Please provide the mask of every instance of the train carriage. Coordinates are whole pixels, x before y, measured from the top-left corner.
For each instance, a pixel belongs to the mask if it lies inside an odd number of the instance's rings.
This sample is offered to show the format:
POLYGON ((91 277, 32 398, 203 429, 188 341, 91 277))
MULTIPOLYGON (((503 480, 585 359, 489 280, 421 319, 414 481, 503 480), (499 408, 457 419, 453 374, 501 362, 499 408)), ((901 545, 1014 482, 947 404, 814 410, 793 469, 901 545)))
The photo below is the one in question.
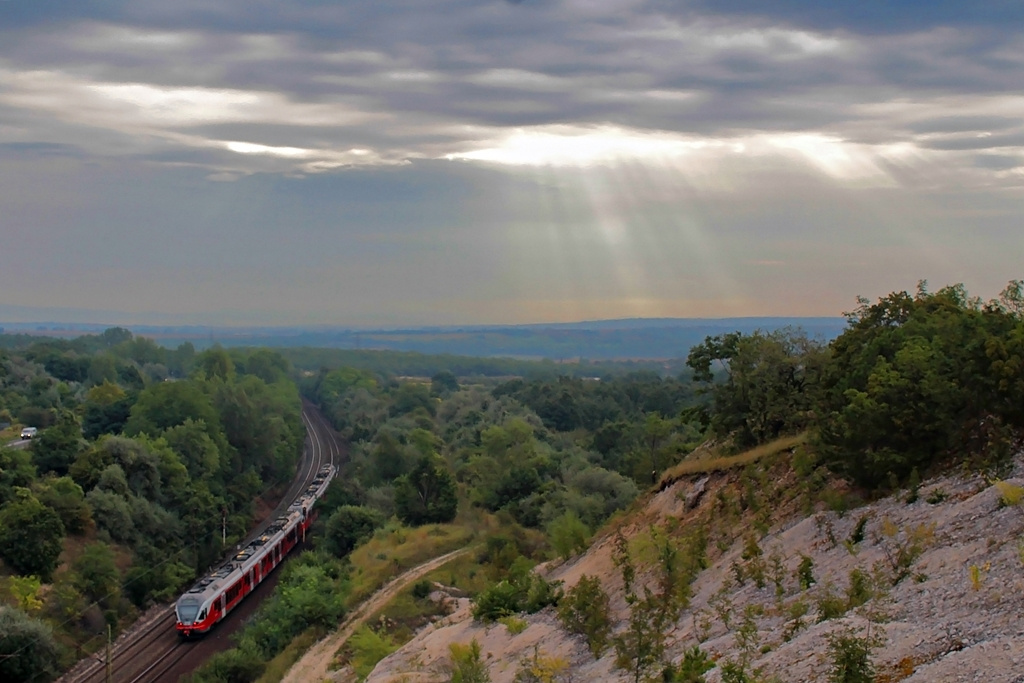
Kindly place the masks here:
POLYGON ((197 637, 206 633, 244 599, 279 564, 292 548, 304 541, 309 528, 316 517, 315 502, 323 496, 336 471, 333 465, 326 465, 319 470, 315 479, 289 507, 285 513, 277 518, 259 537, 248 544, 221 566, 203 577, 178 599, 175 608, 177 620, 176 629, 183 638, 197 637))

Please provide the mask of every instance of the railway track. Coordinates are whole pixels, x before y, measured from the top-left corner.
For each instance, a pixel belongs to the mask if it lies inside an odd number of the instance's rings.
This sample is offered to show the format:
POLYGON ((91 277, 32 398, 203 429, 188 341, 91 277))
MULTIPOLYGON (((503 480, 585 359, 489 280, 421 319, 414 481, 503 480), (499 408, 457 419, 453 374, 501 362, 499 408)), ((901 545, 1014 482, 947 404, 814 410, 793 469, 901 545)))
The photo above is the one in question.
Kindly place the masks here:
MULTIPOLYGON (((181 676, 192 671, 214 654, 232 646, 229 636, 251 615, 262 600, 270 594, 277 582, 278 571, 274 571, 206 637, 198 641, 181 641, 174 629, 176 621, 173 605, 164 606, 148 614, 119 637, 112 649, 109 680, 118 683, 176 683, 181 676)), ((307 433, 303 456, 295 478, 276 509, 261 523, 255 527, 243 544, 260 535, 310 483, 324 464, 341 464, 342 449, 329 423, 314 405, 303 401, 302 417, 307 433)), ((104 653, 100 652, 82 661, 56 683, 106 683, 108 676, 104 653)))

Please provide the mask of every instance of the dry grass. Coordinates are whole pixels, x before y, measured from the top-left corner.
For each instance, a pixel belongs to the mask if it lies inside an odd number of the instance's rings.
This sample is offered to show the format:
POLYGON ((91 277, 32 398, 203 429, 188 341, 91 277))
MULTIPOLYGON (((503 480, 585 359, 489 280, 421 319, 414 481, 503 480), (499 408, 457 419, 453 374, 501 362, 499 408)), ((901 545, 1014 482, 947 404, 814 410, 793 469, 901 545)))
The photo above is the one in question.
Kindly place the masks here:
POLYGON ((376 532, 371 539, 354 550, 349 557, 352 567, 352 588, 347 602, 350 607, 357 605, 397 575, 428 560, 464 546, 473 541, 475 534, 472 529, 455 525, 428 525, 416 528, 410 528, 390 524, 376 532))
POLYGON ((714 472, 720 472, 743 467, 749 464, 791 449, 806 442, 808 437, 807 432, 792 436, 783 437, 769 443, 761 445, 742 453, 731 456, 718 456, 713 453, 707 457, 684 461, 666 471, 662 476, 659 482, 659 488, 663 488, 685 477, 700 474, 708 474, 714 472))
POLYGON ((318 629, 307 629, 306 631, 294 638, 288 646, 268 663, 262 675, 257 679, 256 683, 277 683, 282 680, 284 676, 294 663, 298 661, 301 657, 323 634, 318 629))

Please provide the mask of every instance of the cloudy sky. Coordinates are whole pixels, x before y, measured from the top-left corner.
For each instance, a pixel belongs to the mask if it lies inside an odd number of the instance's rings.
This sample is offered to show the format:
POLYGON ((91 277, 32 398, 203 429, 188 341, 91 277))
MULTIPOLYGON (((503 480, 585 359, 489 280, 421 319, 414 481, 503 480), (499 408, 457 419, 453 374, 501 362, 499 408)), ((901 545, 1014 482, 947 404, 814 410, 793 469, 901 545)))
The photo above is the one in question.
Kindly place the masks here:
POLYGON ((1024 4, 1014 0, 447 0, 96 0, 0 0, 0 315, 4 320, 105 317, 110 322, 377 325, 528 322, 663 316, 839 315, 863 295, 963 282, 972 293, 989 299, 1024 269, 1024 4))

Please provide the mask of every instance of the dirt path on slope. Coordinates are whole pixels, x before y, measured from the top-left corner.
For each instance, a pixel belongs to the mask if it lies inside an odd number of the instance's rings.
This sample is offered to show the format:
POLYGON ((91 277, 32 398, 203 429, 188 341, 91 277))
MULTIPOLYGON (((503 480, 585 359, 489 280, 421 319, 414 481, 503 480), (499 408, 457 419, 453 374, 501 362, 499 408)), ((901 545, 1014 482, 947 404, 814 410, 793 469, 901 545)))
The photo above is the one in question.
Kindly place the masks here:
POLYGON ((294 664, 282 680, 282 683, 309 683, 323 681, 328 675, 328 668, 335 653, 369 616, 382 608, 409 584, 445 564, 455 558, 468 552, 470 548, 462 548, 437 557, 406 571, 393 579, 357 607, 346 619, 334 633, 324 638, 307 651, 299 661, 294 664))

